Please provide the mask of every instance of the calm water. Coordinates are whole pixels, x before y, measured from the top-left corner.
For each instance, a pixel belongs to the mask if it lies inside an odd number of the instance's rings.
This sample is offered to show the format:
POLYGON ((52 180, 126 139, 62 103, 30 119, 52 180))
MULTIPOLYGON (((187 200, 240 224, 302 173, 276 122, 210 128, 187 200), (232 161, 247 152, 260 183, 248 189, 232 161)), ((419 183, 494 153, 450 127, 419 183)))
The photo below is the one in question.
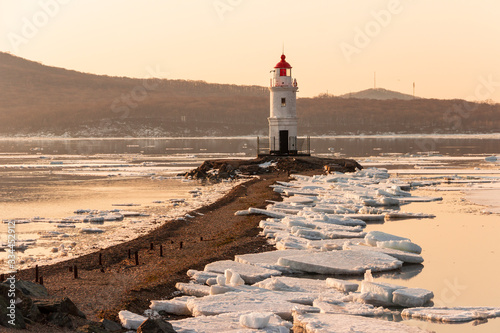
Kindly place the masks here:
MULTIPOLYGON (((132 154, 161 155, 184 154, 188 153, 197 154, 228 154, 243 153, 249 156, 255 156, 257 141, 255 137, 234 138, 170 138, 148 139, 123 138, 107 139, 30 139, 26 138, 6 139, 0 139, 0 153, 37 153, 62 155, 73 154, 81 155, 104 154, 121 154, 128 153, 132 154)), ((314 154, 324 154, 337 153, 352 157, 364 157, 390 153, 408 153, 415 154, 420 152, 437 151, 444 155, 457 156, 471 154, 495 154, 499 152, 500 142, 500 135, 422 136, 389 136, 327 137, 311 137, 311 148, 314 154)))

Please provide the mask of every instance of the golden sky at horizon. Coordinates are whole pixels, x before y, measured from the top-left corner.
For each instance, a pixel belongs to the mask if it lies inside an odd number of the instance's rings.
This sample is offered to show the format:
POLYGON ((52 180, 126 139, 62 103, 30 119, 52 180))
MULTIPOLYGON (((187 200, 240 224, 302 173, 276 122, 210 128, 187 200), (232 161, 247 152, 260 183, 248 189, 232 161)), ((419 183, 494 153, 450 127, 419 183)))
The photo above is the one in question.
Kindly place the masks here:
POLYGON ((417 96, 428 98, 462 98, 470 100, 493 100, 500 103, 499 39, 500 33, 500 2, 492 0, 360 0, 356 1, 340 0, 282 1, 262 0, 15 0, 0 0, 0 50, 48 65, 91 73, 118 76, 203 80, 209 82, 268 86, 269 71, 278 62, 284 42, 285 52, 299 84, 299 97, 310 97, 327 92, 338 95, 374 87, 375 71, 377 87, 411 94, 415 82, 417 96))

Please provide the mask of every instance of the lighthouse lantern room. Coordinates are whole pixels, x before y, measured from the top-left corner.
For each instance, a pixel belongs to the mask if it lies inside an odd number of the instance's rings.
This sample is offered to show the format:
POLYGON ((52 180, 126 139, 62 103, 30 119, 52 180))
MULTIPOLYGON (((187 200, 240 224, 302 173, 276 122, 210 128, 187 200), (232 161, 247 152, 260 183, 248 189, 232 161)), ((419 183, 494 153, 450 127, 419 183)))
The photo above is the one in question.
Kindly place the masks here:
POLYGON ((296 104, 296 93, 298 90, 296 79, 292 79, 291 71, 292 67, 286 60, 285 54, 281 54, 281 61, 277 63, 271 73, 273 73, 270 83, 270 115, 268 119, 269 123, 269 145, 271 154, 280 155, 292 155, 297 154, 297 127, 296 104))

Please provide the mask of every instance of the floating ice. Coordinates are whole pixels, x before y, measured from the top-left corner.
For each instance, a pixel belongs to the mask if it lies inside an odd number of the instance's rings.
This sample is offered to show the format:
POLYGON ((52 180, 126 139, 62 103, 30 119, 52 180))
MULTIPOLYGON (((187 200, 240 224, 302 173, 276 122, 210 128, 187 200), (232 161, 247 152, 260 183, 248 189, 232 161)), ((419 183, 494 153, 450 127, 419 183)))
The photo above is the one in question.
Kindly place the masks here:
POLYGON ((95 234, 102 233, 106 232, 104 230, 96 228, 82 228, 81 230, 80 228, 80 233, 95 234))
POLYGON ((118 315, 121 323, 124 328, 130 329, 137 330, 138 328, 142 323, 143 322, 148 319, 148 318, 131 312, 126 310, 123 310, 118 313, 118 315))
POLYGON ((239 273, 231 269, 226 269, 224 273, 226 279, 225 284, 226 285, 228 285, 234 287, 240 286, 245 284, 245 282, 241 277, 239 273))
POLYGON ((191 315, 191 313, 187 307, 187 301, 194 296, 183 296, 181 297, 174 298, 170 300, 155 300, 151 301, 150 308, 157 312, 164 311, 170 314, 181 315, 191 315))
POLYGON ((345 333, 350 333, 354 332, 361 333, 423 333, 427 331, 425 331, 419 328, 413 327, 400 323, 387 321, 364 317, 341 314, 328 314, 304 313, 294 312, 293 316, 294 322, 294 331, 298 331, 308 333, 324 333, 328 332, 345 333))
POLYGON ((419 254, 421 253, 422 249, 421 247, 414 243, 408 240, 389 240, 391 241, 387 241, 377 242, 377 247, 383 248, 387 248, 392 249, 419 254))
POLYGON ((194 316, 210 316, 224 313, 244 311, 257 312, 271 312, 278 315, 286 320, 291 318, 291 314, 294 309, 300 310, 306 312, 319 312, 319 309, 309 306, 297 303, 297 301, 308 297, 305 293, 291 293, 277 292, 261 289, 247 287, 248 292, 242 291, 228 292, 223 294, 206 296, 206 297, 191 299, 187 301, 188 308, 194 316))
POLYGON ((273 277, 255 284, 254 286, 264 289, 287 292, 305 293, 306 297, 301 299, 305 302, 301 304, 311 304, 314 299, 321 296, 327 295, 331 298, 341 299, 345 294, 334 289, 327 288, 327 284, 324 280, 290 277, 273 277))
POLYGON ((257 312, 253 312, 248 314, 243 314, 241 315, 239 320, 240 324, 244 327, 255 329, 261 329, 266 327, 269 323, 269 321, 273 313, 265 312, 267 313, 257 312))
POLYGON ((307 241, 307 249, 325 251, 342 250, 346 242, 350 244, 358 244, 364 242, 364 238, 348 238, 350 239, 343 238, 338 239, 316 240, 307 241))
POLYGON ((326 280, 326 284, 327 286, 343 292, 353 292, 357 290, 359 286, 357 283, 351 282, 344 280, 332 278, 327 278, 326 280))
POLYGON ((217 261, 206 265, 204 271, 208 272, 212 272, 222 274, 228 269, 238 273, 244 281, 248 284, 253 284, 257 282, 261 281, 272 276, 281 275, 282 273, 280 271, 268 269, 256 266, 244 264, 237 262, 229 260, 224 260, 222 261, 217 261))
POLYGON ((423 319, 424 320, 447 322, 464 322, 481 319, 500 317, 500 308, 496 307, 422 307, 415 308, 410 308, 403 310, 401 315, 405 318, 423 319))
POLYGON ((433 292, 425 289, 417 288, 407 288, 405 289, 400 289, 393 292, 393 303, 405 307, 420 307, 430 301, 434 296, 433 292))
POLYGON ((370 231, 365 237, 365 242, 370 245, 382 248, 390 248, 398 250, 420 254, 422 250, 421 247, 414 243, 412 243, 410 239, 403 237, 393 235, 379 231, 370 231))
POLYGON ((415 213, 392 211, 393 212, 388 212, 385 214, 385 218, 390 219, 401 219, 420 218, 435 218, 435 214, 415 213))
POLYGON ((397 206, 401 205, 399 199, 390 197, 381 197, 377 199, 365 199, 363 202, 364 205, 372 207, 378 207, 383 206, 381 207, 390 206, 397 206))
POLYGON ((265 327, 257 329, 244 328, 240 323, 240 318, 243 316, 247 316, 253 312, 237 312, 235 313, 226 313, 214 316, 202 316, 178 320, 169 321, 172 325, 176 332, 181 333, 204 332, 217 332, 240 333, 255 333, 259 332, 266 333, 289 333, 292 326, 292 324, 283 320, 276 315, 270 314, 268 323, 265 327))
POLYGON ((205 284, 209 278, 217 278, 217 274, 208 272, 193 270, 191 269, 187 271, 187 274, 191 279, 200 284, 205 284))
POLYGON ((282 250, 272 251, 260 253, 239 255, 235 255, 235 261, 245 264, 258 266, 269 269, 276 270, 289 273, 291 271, 288 268, 278 265, 279 258, 284 257, 297 255, 304 254, 303 250, 289 249, 291 250, 282 250))
POLYGON ((393 292, 400 289, 404 289, 407 287, 386 283, 365 281, 361 281, 361 293, 358 298, 355 294, 355 299, 362 301, 369 304, 385 306, 390 306, 394 305, 393 300, 393 292))
POLYGON ((393 249, 389 248, 375 247, 359 245, 355 245, 347 244, 342 248, 358 251, 371 251, 383 253, 393 257, 401 261, 408 263, 413 263, 418 264, 423 262, 424 260, 422 256, 418 254, 393 249))
POLYGON ((373 271, 384 271, 396 269, 401 267, 403 262, 385 254, 381 253, 371 253, 359 251, 344 250, 342 251, 321 252, 301 255, 279 259, 278 264, 294 269, 312 273, 325 274, 362 274, 369 269, 373 271))
POLYGON ((393 311, 389 310, 382 307, 374 307, 373 305, 360 303, 348 302, 342 302, 335 299, 330 301, 328 298, 321 297, 323 298, 318 299, 313 302, 313 306, 319 308, 321 313, 326 313, 345 314, 361 316, 381 316, 396 313, 393 311))
POLYGON ((251 214, 259 214, 268 216, 274 218, 283 218, 287 215, 285 214, 269 210, 262 209, 256 208, 249 208, 248 211, 251 214))
POLYGON ((175 285, 176 289, 177 289, 186 295, 200 297, 206 296, 210 294, 210 287, 205 285, 198 284, 192 283, 185 283, 179 282, 175 285))
POLYGON ((377 246, 377 242, 392 240, 409 240, 410 239, 402 237, 393 235, 379 231, 371 231, 365 236, 365 240, 367 244, 373 246, 377 246))
POLYGON ((308 244, 307 240, 300 237, 296 237, 289 234, 287 234, 283 237, 276 235, 276 243, 275 245, 278 250, 288 250, 292 249, 299 250, 303 250, 307 249, 307 244, 308 244))
POLYGON ((76 225, 72 224, 56 224, 56 227, 59 228, 76 228, 76 225))
POLYGON ((309 228, 295 226, 290 229, 292 235, 310 240, 333 239, 343 238, 341 239, 350 238, 362 238, 367 234, 364 232, 355 232, 340 230, 332 230, 324 229, 316 230, 309 228))

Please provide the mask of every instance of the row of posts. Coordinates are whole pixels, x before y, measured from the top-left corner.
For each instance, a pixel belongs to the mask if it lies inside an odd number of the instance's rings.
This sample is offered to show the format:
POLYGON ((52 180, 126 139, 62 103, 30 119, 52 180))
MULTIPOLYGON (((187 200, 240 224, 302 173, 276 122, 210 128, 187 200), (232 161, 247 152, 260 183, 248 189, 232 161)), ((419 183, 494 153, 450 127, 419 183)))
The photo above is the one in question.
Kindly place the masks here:
MULTIPOLYGON (((35 282, 43 285, 43 276, 39 276, 39 268, 37 264, 35 267, 35 282)), ((73 272, 74 279, 79 279, 78 272, 78 267, 76 264, 72 266, 69 266, 69 272, 73 272)), ((99 252, 98 263, 101 268, 101 272, 104 272, 103 263, 103 259, 102 252, 99 252)), ((139 264, 139 252, 137 249, 134 253, 135 265, 138 266, 139 264)), ((160 244, 159 249, 159 256, 163 258, 163 246, 164 245, 160 244)), ((131 259, 132 254, 132 250, 128 248, 128 259, 131 259)), ((0 282, 5 280, 5 274, 0 274, 0 282)), ((180 241, 179 245, 179 249, 183 249, 183 241, 180 241)), ((154 250, 154 243, 150 243, 150 250, 154 250)), ((200 241, 203 241, 203 237, 200 237, 200 241)), ((173 245, 173 240, 172 243, 173 245)))

